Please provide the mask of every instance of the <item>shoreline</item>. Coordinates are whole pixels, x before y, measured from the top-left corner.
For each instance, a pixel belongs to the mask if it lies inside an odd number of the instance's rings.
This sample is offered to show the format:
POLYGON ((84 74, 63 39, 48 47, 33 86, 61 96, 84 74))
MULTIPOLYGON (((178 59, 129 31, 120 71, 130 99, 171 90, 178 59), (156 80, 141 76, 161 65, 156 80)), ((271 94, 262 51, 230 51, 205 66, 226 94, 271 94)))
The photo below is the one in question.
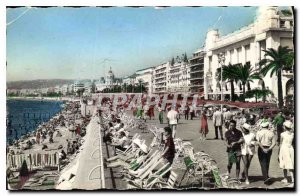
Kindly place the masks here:
POLYGON ((61 102, 66 101, 71 101, 72 99, 73 98, 65 97, 6 97, 6 100, 20 100, 35 101, 63 101, 61 102))
MULTIPOLYGON (((82 117, 77 119, 75 115, 79 115, 80 110, 77 110, 75 106, 76 104, 71 102, 71 104, 67 104, 60 112, 52 117, 49 121, 45 122, 43 130, 51 124, 54 126, 54 132, 53 136, 54 142, 49 144, 48 136, 44 141, 39 144, 33 144, 32 148, 26 149, 22 149, 28 140, 36 139, 35 134, 39 128, 35 129, 30 133, 24 136, 17 141, 19 145, 18 146, 12 145, 8 145, 8 152, 14 151, 16 155, 25 154, 54 154, 59 153, 63 150, 68 153, 68 144, 65 140, 69 140, 72 144, 74 141, 78 141, 79 149, 70 154, 68 154, 64 164, 59 166, 59 170, 42 170, 44 169, 32 170, 37 171, 26 183, 26 188, 22 187, 25 189, 36 188, 31 186, 32 180, 36 178, 41 178, 38 176, 44 176, 49 174, 47 173, 55 174, 55 180, 52 182, 55 184, 42 188, 42 190, 52 189, 56 189, 57 184, 61 178, 68 170, 71 167, 78 162, 79 155, 81 154, 82 146, 84 140, 86 135, 82 136, 73 135, 73 134, 70 130, 71 127, 77 125, 75 124, 80 124, 82 131, 86 132, 86 128, 90 123, 91 118, 87 121, 82 117), (66 126, 62 126, 59 122, 59 116, 64 116, 63 120, 66 124, 66 126), (42 148, 44 144, 48 146, 46 150, 42 148), (61 132, 61 136, 57 136, 57 132, 61 132)), ((30 163, 30 169, 32 166, 30 163)), ((74 173, 77 171, 71 171, 74 173)), ((46 131, 48 132, 48 127, 46 131)), ((17 173, 14 171, 15 175, 17 173)))

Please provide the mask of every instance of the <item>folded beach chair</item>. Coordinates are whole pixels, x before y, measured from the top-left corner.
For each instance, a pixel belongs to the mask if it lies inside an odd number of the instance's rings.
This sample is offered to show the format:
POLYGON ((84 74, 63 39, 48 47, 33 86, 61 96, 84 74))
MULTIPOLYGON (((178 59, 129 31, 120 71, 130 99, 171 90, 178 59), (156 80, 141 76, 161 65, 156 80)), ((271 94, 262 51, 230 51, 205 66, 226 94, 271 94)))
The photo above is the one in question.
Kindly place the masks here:
POLYGON ((174 171, 171 171, 170 175, 167 181, 159 175, 152 175, 148 177, 151 178, 156 178, 150 183, 145 185, 145 188, 148 189, 174 189, 176 185, 178 176, 174 171))

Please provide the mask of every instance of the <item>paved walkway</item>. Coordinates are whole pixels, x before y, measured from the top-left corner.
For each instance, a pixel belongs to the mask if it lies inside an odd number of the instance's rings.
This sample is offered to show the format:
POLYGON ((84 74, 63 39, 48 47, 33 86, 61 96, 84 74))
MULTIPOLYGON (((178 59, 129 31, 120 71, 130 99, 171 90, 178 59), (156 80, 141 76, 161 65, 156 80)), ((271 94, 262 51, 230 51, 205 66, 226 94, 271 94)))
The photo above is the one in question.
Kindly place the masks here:
MULTIPOLYGON (((185 141, 191 142, 196 152, 203 151, 209 154, 213 158, 217 161, 220 173, 226 173, 227 169, 227 158, 226 147, 223 140, 214 140, 215 136, 212 120, 208 120, 209 132, 207 136, 207 140, 200 140, 200 135, 199 131, 200 127, 200 119, 188 120, 184 120, 182 115, 178 126, 177 137, 178 137, 185 141)), ((279 168, 278 157, 278 146, 276 146, 273 151, 270 164, 269 174, 272 179, 272 183, 268 186, 264 185, 261 172, 261 168, 258 160, 257 153, 253 158, 249 171, 250 185, 242 184, 243 187, 248 188, 266 188, 270 189, 279 188, 289 187, 291 184, 283 184, 279 181, 283 178, 283 171, 279 168)), ((159 124, 156 113, 156 120, 147 120, 147 124, 152 124, 158 127, 163 127, 167 126, 166 122, 166 118, 164 118, 164 124, 159 124)), ((142 138, 146 139, 146 144, 149 145, 153 137, 152 133, 148 133, 142 134, 142 138)), ((126 188, 126 184, 120 179, 115 179, 120 186, 115 187, 118 189, 122 189, 126 188)), ((233 166, 231 177, 235 177, 235 166, 233 166)), ((176 170, 179 174, 179 180, 184 172, 176 170)), ((114 173, 117 175, 118 171, 117 169, 113 169, 114 173)), ((241 160, 241 173, 244 165, 241 160)), ((133 135, 136 131, 131 134, 133 135)))
MULTIPOLYGON (((95 141, 99 136, 100 125, 98 123, 98 117, 96 116, 91 119, 91 121, 89 125, 88 124, 87 131, 86 140, 83 145, 83 149, 79 156, 79 163, 76 175, 74 182, 72 186, 73 189, 79 189, 92 190, 105 188, 104 184, 102 182, 101 177, 102 179, 101 167, 96 168, 92 174, 90 174, 93 168, 94 168, 101 164, 100 156, 101 152, 95 149, 99 149, 99 140, 95 141), (94 153, 92 157, 92 155, 93 151, 94 153)), ((104 150, 103 146, 100 147, 104 150)))

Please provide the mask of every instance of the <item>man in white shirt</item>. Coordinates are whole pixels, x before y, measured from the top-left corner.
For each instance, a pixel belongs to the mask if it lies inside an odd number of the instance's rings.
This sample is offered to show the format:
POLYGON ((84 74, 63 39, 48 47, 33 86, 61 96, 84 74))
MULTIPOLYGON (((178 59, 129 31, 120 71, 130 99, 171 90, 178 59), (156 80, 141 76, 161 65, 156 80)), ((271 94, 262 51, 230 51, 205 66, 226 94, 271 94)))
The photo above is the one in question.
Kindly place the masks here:
POLYGON ((173 106, 169 112, 168 111, 167 117, 169 121, 169 125, 172 130, 172 138, 175 138, 176 134, 176 130, 178 122, 178 120, 179 116, 177 111, 175 111, 175 109, 176 105, 173 105, 173 106))
POLYGON ((223 135, 222 129, 223 121, 223 115, 221 111, 220 112, 220 108, 217 108, 214 114, 213 115, 213 122, 215 129, 215 139, 218 139, 218 131, 220 131, 220 135, 222 140, 224 140, 223 135))
POLYGON ((257 132, 256 137, 259 147, 258 148, 258 156, 261 167, 263 178, 264 176, 264 183, 267 184, 268 184, 270 179, 269 176, 269 166, 272 153, 272 150, 276 143, 276 140, 274 132, 272 130, 268 129, 269 123, 267 122, 265 122, 260 125, 262 128, 261 130, 257 132))
POLYGON ((225 123, 228 122, 233 119, 233 115, 230 111, 229 109, 224 109, 227 111, 224 113, 224 117, 225 123))

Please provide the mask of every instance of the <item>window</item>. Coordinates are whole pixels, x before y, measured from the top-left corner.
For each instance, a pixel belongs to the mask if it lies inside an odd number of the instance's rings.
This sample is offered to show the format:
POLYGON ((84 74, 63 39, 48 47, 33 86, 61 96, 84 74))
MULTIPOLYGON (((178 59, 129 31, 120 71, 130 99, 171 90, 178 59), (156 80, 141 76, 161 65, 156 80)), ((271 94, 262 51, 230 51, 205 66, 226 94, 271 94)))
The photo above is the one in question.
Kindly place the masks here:
POLYGON ((281 19, 280 24, 280 28, 285 28, 285 21, 282 21, 281 19))
POLYGON ((293 21, 290 21, 290 27, 293 28, 293 21))

